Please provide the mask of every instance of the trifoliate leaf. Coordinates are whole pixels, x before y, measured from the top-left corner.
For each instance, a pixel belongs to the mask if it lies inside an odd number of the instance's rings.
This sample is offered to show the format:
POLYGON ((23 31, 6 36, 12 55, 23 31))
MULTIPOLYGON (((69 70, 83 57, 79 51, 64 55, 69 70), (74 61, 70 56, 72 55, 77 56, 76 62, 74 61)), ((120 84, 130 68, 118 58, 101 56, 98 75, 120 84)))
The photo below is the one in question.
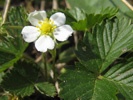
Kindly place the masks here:
MULTIPOLYGON (((133 62, 133 58, 129 58, 125 63, 123 62, 121 62, 111 67, 112 68, 108 70, 106 74, 100 75, 100 73, 94 73, 87 69, 86 67, 79 63, 76 64, 76 68, 74 69, 72 69, 70 68, 65 71, 67 72, 63 74, 60 78, 62 82, 60 85, 61 89, 60 95, 62 99, 67 100, 78 100, 76 99, 83 100, 118 100, 118 94, 121 94, 123 98, 126 98, 126 100, 132 100, 133 98, 133 62)), ((88 66, 89 68, 89 63, 88 66)))
POLYGON ((126 100, 132 100, 133 98, 133 76, 132 72, 133 66, 133 58, 131 57, 125 62, 121 61, 120 63, 112 63, 115 61, 123 54, 133 49, 133 30, 132 32, 133 26, 129 20, 124 18, 119 19, 115 18, 111 20, 108 20, 102 22, 102 23, 97 25, 93 28, 91 33, 86 33, 83 41, 80 42, 76 54, 77 55, 79 59, 79 63, 77 63, 73 69, 71 68, 67 69, 64 74, 60 77, 61 81, 62 81, 60 85, 61 89, 60 96, 65 100, 118 100, 119 94, 123 96, 126 100))

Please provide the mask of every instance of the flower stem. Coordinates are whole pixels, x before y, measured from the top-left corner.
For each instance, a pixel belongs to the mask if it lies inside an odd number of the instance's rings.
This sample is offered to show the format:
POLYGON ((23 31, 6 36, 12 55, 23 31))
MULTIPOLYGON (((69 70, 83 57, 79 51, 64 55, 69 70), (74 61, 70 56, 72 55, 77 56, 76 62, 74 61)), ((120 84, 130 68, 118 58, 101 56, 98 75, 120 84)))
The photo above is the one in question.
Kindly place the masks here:
POLYGON ((56 71, 55 66, 56 54, 56 48, 55 48, 52 53, 52 58, 53 62, 52 66, 53 74, 53 79, 55 83, 56 80, 56 71))
POLYGON ((44 70, 45 74, 44 72, 45 76, 45 80, 47 81, 47 68, 46 57, 46 53, 43 53, 43 58, 44 66, 44 70))

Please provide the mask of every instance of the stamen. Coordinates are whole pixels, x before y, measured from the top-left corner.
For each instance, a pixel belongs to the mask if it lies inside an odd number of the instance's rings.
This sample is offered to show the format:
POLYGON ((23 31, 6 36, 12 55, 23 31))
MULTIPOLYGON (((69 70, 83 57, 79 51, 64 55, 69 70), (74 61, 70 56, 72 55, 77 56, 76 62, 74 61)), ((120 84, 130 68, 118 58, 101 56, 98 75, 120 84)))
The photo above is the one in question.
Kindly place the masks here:
POLYGON ((57 26, 53 24, 55 23, 54 22, 50 20, 47 18, 43 21, 40 21, 39 24, 40 25, 35 27, 39 28, 39 30, 43 36, 45 33, 46 35, 50 35, 52 32, 53 34, 53 32, 57 26))

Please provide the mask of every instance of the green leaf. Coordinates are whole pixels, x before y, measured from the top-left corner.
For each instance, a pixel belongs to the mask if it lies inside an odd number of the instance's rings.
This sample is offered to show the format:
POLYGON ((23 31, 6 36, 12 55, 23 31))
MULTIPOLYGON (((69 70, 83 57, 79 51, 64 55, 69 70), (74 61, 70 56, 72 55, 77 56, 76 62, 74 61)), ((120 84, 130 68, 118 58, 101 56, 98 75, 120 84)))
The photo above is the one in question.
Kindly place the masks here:
POLYGON ((21 7, 18 7, 14 8, 10 9, 10 10, 7 16, 8 16, 7 19, 6 23, 1 27, 4 28, 4 34, 0 34, 0 72, 1 72, 12 66, 17 60, 19 60, 27 46, 27 43, 24 42, 23 39, 21 35, 21 31, 23 26, 26 25, 26 17, 27 15, 24 9, 24 8, 21 7))
POLYGON ((75 10, 75 13, 70 12, 71 15, 74 16, 77 21, 76 22, 72 22, 72 25, 73 29, 81 31, 90 29, 92 27, 96 24, 101 22, 103 20, 107 18, 111 18, 112 17, 117 13, 117 9, 112 8, 108 8, 106 9, 100 12, 102 13, 98 14, 87 14, 83 13, 83 14, 80 12, 83 10, 78 9, 77 13, 75 10), (79 14, 83 15, 84 16, 79 16, 77 15, 81 15, 79 14), (76 14, 77 16, 75 16, 76 14))
POLYGON ((121 93, 126 99, 124 100, 132 100, 133 98, 133 58, 126 60, 126 63, 122 62, 116 65, 111 67, 112 68, 108 70, 106 74, 102 76, 100 75, 96 75, 96 74, 89 71, 86 67, 79 63, 76 64, 76 68, 74 69, 71 68, 67 69, 66 73, 61 76, 60 78, 62 82, 60 85, 61 89, 60 96, 65 100, 78 100, 76 99, 83 100, 118 100, 117 94, 121 93))
POLYGON ((100 14, 103 14, 101 15, 108 17, 106 18, 110 18, 117 14, 118 10, 119 9, 115 8, 108 7, 106 8, 101 10, 100 14))
POLYGON ((37 68, 38 66, 36 64, 23 61, 21 62, 19 61, 10 72, 11 73, 8 73, 3 77, 2 86, 5 90, 10 92, 11 94, 23 97, 28 96, 29 96, 35 92, 35 87, 40 93, 44 94, 48 96, 53 96, 51 97, 55 96, 56 92, 56 90, 53 84, 47 82, 43 82, 39 80, 38 81, 39 69, 37 68))
POLYGON ((106 77, 108 81, 112 82, 112 84, 113 84, 117 87, 119 92, 127 99, 125 100, 132 100, 133 98, 133 58, 129 59, 127 59, 127 60, 124 64, 123 62, 112 67, 105 75, 105 77, 106 77))
POLYGON ((15 57, 16 56, 10 53, 7 53, 0 51, 1 55, 0 53, 0 59, 1 57, 0 61, 0 65, 1 65, 9 61, 10 60, 14 59, 15 57), (5 57, 6 55, 6 59, 5 57))
POLYGON ((99 23, 104 19, 107 17, 100 14, 94 15, 95 14, 90 14, 86 16, 86 19, 78 21, 79 22, 72 22, 73 29, 75 30, 82 31, 87 30, 94 26, 95 24, 99 23))
POLYGON ((1 72, 5 70, 14 64, 20 57, 18 55, 17 57, 13 54, 7 52, 1 51, 0 52, 0 72, 1 72))
POLYGON ((51 97, 55 96, 56 92, 55 86, 53 84, 46 82, 39 82, 41 83, 37 83, 36 86, 37 90, 39 90, 42 94, 46 94, 47 96, 51 96, 51 97))
POLYGON ((32 63, 22 62, 18 62, 11 71, 12 72, 8 73, 3 77, 2 86, 5 90, 10 92, 11 93, 22 97, 32 95, 30 94, 34 93, 34 85, 38 77, 38 71, 39 71, 36 67, 36 65, 32 63))
POLYGON ((94 76, 96 75, 92 73, 88 70, 82 65, 79 63, 78 63, 75 70, 71 69, 67 70, 67 72, 60 77, 63 82, 60 84, 61 88, 60 96, 65 100, 78 100, 76 99, 83 100, 117 100, 117 98, 115 96, 116 92, 116 88, 115 86, 111 84, 112 83, 104 79, 99 78, 101 77, 94 76))
POLYGON ((92 33, 86 33, 86 35, 83 43, 80 43, 83 45, 79 45, 79 49, 76 53, 78 57, 81 61, 88 69, 92 71, 96 71, 100 70, 100 72, 102 72, 106 69, 107 69, 110 64, 118 58, 119 58, 119 56, 128 51, 132 49, 133 47, 133 33, 132 28, 133 30, 133 25, 131 25, 131 21, 127 20, 129 19, 123 18, 119 19, 119 20, 115 18, 116 19, 110 20, 106 20, 108 21, 103 22, 100 24, 95 26, 95 28, 93 28, 92 33), (91 66, 87 67, 89 63, 89 65, 91 66), (85 55, 87 56, 84 56, 85 55))
POLYGON ((72 26, 74 30, 81 31, 87 30, 88 26, 87 25, 87 19, 83 19, 85 20, 81 20, 77 22, 72 22, 72 26))

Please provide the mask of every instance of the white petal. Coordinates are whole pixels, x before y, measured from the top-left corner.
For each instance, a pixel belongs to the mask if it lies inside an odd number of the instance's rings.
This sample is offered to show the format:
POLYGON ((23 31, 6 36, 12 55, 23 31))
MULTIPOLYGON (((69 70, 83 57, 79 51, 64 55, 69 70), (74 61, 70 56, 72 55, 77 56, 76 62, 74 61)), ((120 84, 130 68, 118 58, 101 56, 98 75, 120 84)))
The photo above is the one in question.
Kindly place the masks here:
POLYGON ((64 25, 62 26, 61 26, 56 29, 55 28, 54 37, 59 41, 63 41, 67 40, 69 36, 71 36, 73 32, 73 30, 70 25, 64 25))
POLYGON ((33 11, 35 12, 31 12, 28 16, 28 19, 32 25, 36 26, 40 23, 37 22, 44 20, 47 16, 45 11, 33 11))
POLYGON ((45 52, 49 49, 52 50, 50 49, 54 49, 55 44, 53 40, 50 36, 43 35, 39 37, 35 42, 35 46, 37 50, 41 52, 45 52))
POLYGON ((54 21, 54 24, 58 26, 64 25, 66 20, 66 15, 65 17, 64 13, 58 12, 54 14, 50 17, 50 20, 54 21))
POLYGON ((36 40, 40 34, 41 33, 37 30, 39 29, 33 26, 25 26, 22 30, 21 34, 22 34, 25 41, 28 42, 32 42, 36 40))

